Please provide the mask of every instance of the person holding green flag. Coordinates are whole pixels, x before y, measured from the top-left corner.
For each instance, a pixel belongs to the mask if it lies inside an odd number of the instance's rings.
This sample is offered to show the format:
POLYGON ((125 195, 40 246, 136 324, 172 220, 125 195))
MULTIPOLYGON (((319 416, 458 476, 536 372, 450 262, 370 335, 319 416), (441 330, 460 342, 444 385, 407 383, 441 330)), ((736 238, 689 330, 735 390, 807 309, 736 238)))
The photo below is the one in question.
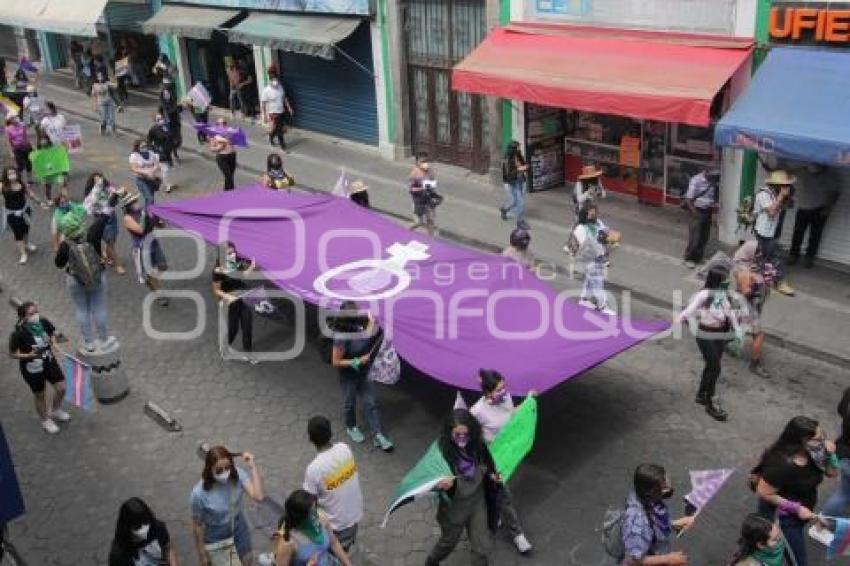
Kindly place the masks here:
MULTIPOLYGON (((490 445, 512 417, 515 411, 513 401, 507 390, 505 379, 498 371, 489 369, 479 369, 479 375, 483 396, 471 407, 470 412, 478 421, 481 425, 485 442, 490 445)), ((499 490, 500 500, 500 514, 503 524, 508 530, 519 554, 527 554, 532 550, 532 546, 525 536, 508 487, 505 482, 503 489, 499 490)))
POLYGON ((474 566, 487 566, 491 563, 490 556, 492 543, 491 534, 488 530, 488 497, 501 488, 501 480, 492 457, 483 437, 481 426, 467 409, 455 409, 445 422, 438 443, 439 450, 454 476, 441 479, 434 488, 440 491, 437 518, 441 531, 440 538, 427 557, 426 566, 437 566, 453 552, 465 530, 469 538, 474 566))

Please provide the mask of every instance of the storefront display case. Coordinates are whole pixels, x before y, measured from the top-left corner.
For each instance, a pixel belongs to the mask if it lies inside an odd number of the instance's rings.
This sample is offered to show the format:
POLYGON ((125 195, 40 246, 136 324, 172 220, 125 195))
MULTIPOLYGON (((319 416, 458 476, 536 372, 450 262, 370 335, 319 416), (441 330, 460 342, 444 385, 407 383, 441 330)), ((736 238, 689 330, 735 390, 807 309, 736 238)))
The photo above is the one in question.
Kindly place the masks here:
POLYGON ((532 192, 545 190, 564 185, 564 154, 563 150, 564 124, 564 110, 530 104, 525 104, 525 128, 526 134, 525 153, 529 163, 528 190, 532 192))

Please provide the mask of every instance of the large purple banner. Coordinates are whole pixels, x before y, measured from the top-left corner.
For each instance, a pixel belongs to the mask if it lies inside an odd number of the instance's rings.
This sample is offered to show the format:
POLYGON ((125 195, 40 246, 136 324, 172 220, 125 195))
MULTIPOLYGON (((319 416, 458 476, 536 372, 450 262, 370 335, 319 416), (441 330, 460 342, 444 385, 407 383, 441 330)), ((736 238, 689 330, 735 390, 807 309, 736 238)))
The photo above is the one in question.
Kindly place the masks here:
POLYGON ((668 328, 665 322, 647 322, 602 315, 579 306, 568 293, 557 293, 550 285, 511 260, 464 248, 414 232, 340 197, 299 194, 284 194, 257 186, 153 207, 160 217, 215 244, 232 240, 242 256, 254 258, 266 278, 282 289, 312 303, 333 307, 348 298, 374 313, 392 339, 400 356, 423 372, 450 385, 470 389, 478 388, 478 368, 495 368, 507 376, 512 395, 523 395, 532 390, 543 392, 668 328))

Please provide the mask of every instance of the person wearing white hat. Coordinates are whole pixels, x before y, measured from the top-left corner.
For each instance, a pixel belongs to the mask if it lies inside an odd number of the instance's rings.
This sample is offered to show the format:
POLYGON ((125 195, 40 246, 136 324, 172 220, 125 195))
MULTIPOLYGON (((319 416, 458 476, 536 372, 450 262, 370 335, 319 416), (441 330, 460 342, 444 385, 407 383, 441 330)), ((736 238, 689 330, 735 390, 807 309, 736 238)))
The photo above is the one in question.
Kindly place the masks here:
POLYGON ((776 290, 780 293, 792 297, 796 292, 784 279, 778 247, 778 228, 782 211, 787 206, 791 196, 791 189, 795 181, 794 177, 784 170, 773 170, 765 182, 765 186, 760 189, 756 196, 754 206, 754 232, 758 241, 761 252, 766 261, 772 264, 777 273, 776 282, 776 290))

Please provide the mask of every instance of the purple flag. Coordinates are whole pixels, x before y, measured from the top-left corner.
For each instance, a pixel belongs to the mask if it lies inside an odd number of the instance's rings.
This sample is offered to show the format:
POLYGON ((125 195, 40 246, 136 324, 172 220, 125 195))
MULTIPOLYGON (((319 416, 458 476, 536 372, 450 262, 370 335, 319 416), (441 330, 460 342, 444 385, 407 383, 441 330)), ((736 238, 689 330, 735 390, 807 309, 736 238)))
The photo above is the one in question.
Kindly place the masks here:
POLYGON ((718 492, 734 471, 733 469, 718 469, 714 470, 710 470, 690 471, 690 476, 692 488, 691 492, 684 496, 684 499, 692 505, 698 510, 701 510, 718 492))
POLYGON ((254 258, 263 275, 277 286, 312 303, 335 307, 343 300, 354 300, 376 316, 403 359, 427 374, 457 388, 478 389, 478 368, 495 368, 507 376, 511 394, 525 396, 531 390, 543 392, 662 331, 670 325, 664 321, 640 321, 598 314, 582 307, 514 261, 420 235, 347 200, 328 195, 284 194, 257 186, 154 206, 153 213, 170 223, 196 233, 213 245, 231 239, 244 257, 254 258))
POLYGON ((24 56, 19 61, 19 68, 23 70, 28 73, 37 73, 38 70, 28 58, 24 56))
POLYGON ((233 146, 248 147, 247 135, 243 129, 239 127, 223 126, 199 122, 195 122, 194 126, 196 130, 210 137, 218 135, 227 138, 233 146))

